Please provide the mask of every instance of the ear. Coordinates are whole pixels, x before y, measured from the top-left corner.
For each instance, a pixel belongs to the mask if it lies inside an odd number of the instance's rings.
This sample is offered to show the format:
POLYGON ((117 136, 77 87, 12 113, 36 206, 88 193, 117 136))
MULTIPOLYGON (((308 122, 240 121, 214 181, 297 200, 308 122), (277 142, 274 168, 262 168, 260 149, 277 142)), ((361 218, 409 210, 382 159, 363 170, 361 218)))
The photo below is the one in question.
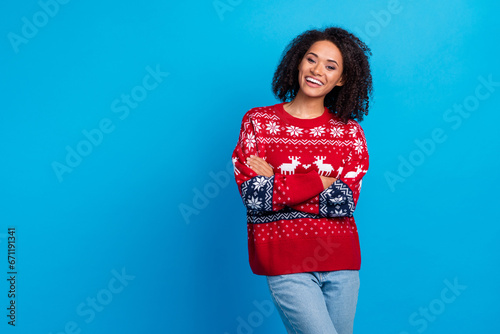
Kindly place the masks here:
POLYGON ((342 76, 341 77, 339 81, 336 86, 343 86, 344 84, 344 80, 342 76))

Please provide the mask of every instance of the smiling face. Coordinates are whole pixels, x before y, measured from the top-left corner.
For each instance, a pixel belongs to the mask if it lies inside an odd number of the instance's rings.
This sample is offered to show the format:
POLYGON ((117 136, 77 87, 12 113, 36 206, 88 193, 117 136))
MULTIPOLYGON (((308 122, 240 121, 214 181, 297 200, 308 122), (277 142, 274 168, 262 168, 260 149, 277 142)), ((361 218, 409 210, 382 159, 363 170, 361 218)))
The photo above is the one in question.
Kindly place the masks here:
POLYGON ((323 40, 314 43, 305 54, 299 66, 299 79, 300 90, 306 95, 310 97, 324 97, 336 86, 342 86, 343 59, 340 51, 336 45, 329 41, 323 40))

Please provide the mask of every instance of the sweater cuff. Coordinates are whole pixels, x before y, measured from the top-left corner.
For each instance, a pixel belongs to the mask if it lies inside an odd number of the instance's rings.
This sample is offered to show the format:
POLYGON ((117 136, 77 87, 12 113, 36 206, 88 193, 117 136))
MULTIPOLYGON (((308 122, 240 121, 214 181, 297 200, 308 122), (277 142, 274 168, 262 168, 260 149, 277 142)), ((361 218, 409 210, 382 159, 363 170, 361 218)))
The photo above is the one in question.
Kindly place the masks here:
POLYGON ((328 217, 352 217, 353 213, 355 209, 355 204, 353 198, 353 193, 351 189, 344 182, 339 179, 337 179, 330 187, 326 189, 320 194, 319 199, 319 211, 321 216, 328 217))

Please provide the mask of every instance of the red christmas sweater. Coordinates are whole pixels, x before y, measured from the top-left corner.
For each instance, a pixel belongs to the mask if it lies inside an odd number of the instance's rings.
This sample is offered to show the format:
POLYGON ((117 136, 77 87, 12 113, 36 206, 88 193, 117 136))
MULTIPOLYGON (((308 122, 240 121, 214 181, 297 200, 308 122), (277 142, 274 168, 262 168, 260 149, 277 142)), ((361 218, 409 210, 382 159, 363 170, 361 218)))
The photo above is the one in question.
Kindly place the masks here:
POLYGON ((362 178, 368 170, 369 160, 364 132, 356 121, 350 119, 346 125, 325 107, 325 112, 317 118, 303 119, 293 117, 284 110, 282 102, 272 106, 253 108, 244 115, 237 145, 232 156, 236 181, 247 212, 249 262, 253 273, 260 275, 276 275, 314 271, 359 270, 361 261, 358 234, 353 215, 359 196, 362 178), (270 177, 258 176, 246 163, 246 157, 256 155, 264 159, 273 167, 274 175, 270 177), (324 190, 320 175, 338 178, 329 188, 324 190))

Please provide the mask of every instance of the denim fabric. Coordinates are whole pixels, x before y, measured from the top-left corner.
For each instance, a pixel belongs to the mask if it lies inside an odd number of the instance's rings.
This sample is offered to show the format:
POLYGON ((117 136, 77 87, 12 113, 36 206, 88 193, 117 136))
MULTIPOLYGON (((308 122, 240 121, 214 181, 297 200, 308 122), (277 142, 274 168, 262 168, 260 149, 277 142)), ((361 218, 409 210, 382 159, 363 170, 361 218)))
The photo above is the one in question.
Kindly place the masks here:
POLYGON ((359 270, 341 270, 339 271, 299 273, 274 276, 267 276, 268 285, 274 303, 288 332, 295 334, 352 334, 359 289, 359 270))

